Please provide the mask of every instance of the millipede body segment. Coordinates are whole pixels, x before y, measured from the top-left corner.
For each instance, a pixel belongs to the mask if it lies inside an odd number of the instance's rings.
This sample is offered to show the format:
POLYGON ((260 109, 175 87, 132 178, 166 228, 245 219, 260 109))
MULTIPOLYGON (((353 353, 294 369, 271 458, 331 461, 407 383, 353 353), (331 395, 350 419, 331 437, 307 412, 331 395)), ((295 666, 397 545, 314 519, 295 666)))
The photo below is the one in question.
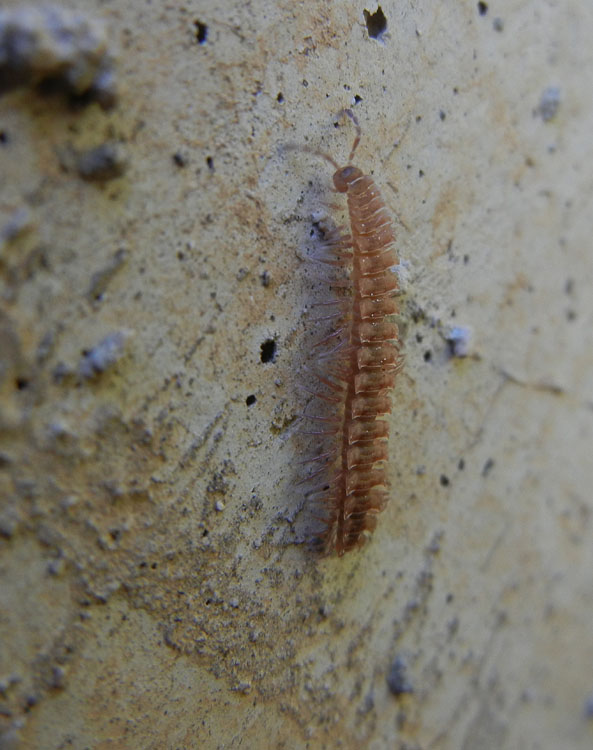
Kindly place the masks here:
MULTIPOLYGON (((319 356, 316 374, 324 389, 316 395, 335 405, 335 413, 318 419, 327 423, 324 433, 334 441, 332 448, 320 455, 328 464, 313 472, 310 478, 329 470, 329 477, 311 494, 317 494, 325 507, 325 528, 320 537, 326 552, 336 551, 340 555, 360 545, 376 525, 376 516, 384 507, 388 498, 386 468, 388 457, 389 423, 383 418, 391 412, 390 393, 402 364, 397 325, 388 318, 399 310, 394 297, 399 287, 395 270, 398 260, 394 247, 395 235, 392 222, 374 180, 352 164, 340 168, 328 155, 319 154, 336 167, 333 179, 336 191, 346 194, 350 226, 350 235, 334 230, 327 235, 324 243, 325 257, 318 260, 334 265, 350 264, 351 295, 335 301, 342 313, 334 333, 328 338, 333 348, 319 356)), ((357 134, 349 159, 350 163, 360 139, 360 128, 353 114, 345 110, 357 127, 357 134)))

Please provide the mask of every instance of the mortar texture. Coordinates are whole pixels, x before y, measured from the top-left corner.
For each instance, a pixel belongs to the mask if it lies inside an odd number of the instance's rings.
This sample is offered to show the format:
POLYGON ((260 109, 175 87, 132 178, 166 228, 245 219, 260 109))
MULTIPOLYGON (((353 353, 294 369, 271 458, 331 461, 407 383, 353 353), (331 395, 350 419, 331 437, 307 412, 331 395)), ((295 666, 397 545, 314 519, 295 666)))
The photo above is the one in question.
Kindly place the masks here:
MULTIPOLYGON (((0 75, 11 75, 0 101, 0 748, 352 748, 447 749, 586 748, 592 747, 593 393, 593 198, 592 4, 519 0, 484 3, 403 2, 348 0, 152 3, 81 0, 26 19, 86 18, 109 69, 109 103, 41 72, 16 79, 9 44, 2 49, 0 75), (315 450, 314 438, 294 434, 309 397, 299 386, 320 326, 311 322, 311 305, 330 295, 327 275, 303 260, 317 243, 312 216, 340 198, 331 192, 330 165, 288 144, 323 150, 343 164, 355 134, 341 109, 353 106, 364 132, 355 162, 376 180, 396 220, 405 291, 399 302, 407 363, 395 389, 389 469, 392 497, 368 546, 341 559, 318 557, 310 544, 317 509, 304 499, 302 460, 315 450), (451 331, 466 331, 461 349, 451 345, 451 331)), ((3 14, 16 13, 23 3, 7 0, 3 14)), ((344 220, 342 209, 325 210, 337 225, 344 220)))

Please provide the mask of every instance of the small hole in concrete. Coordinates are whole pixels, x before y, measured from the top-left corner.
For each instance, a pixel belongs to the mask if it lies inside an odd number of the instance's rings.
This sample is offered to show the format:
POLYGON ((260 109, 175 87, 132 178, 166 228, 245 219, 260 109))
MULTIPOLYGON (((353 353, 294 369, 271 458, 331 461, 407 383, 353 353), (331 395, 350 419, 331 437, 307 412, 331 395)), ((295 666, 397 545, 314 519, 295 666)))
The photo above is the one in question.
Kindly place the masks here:
POLYGON ((9 140, 8 135, 5 131, 0 131, 0 143, 2 144, 6 144, 8 141, 9 140))
POLYGON ((208 156, 206 159, 206 161, 208 168, 211 172, 214 172, 215 171, 213 159, 212 157, 208 156))
POLYGON ((276 98, 277 98, 278 103, 283 103, 284 101, 284 97, 282 93, 283 92, 279 92, 276 98))
POLYGON ((250 406, 257 402, 255 401, 257 400, 255 395, 249 395, 246 399, 246 403, 249 407, 250 406))
POLYGON ((274 362, 276 354, 276 342, 272 339, 268 339, 261 344, 261 353, 260 357, 262 363, 274 362))
POLYGON ((488 4, 485 2, 478 2, 477 6, 479 14, 482 16, 486 15, 488 11, 488 4))
POLYGON ((207 39, 208 29, 207 25, 197 20, 194 21, 194 26, 196 30, 195 35, 197 42, 201 45, 205 43, 207 39))
POLYGON ((185 167, 187 164, 187 157, 183 153, 179 152, 175 152, 172 157, 173 161, 177 167, 185 167))
POLYGON ((387 29, 387 20, 380 5, 379 5, 375 13, 370 13, 366 8, 363 12, 369 36, 382 42, 382 38, 387 29))
POLYGON ((481 473, 483 477, 489 476, 488 475, 494 466, 495 464, 494 460, 492 458, 488 458, 483 467, 481 473))

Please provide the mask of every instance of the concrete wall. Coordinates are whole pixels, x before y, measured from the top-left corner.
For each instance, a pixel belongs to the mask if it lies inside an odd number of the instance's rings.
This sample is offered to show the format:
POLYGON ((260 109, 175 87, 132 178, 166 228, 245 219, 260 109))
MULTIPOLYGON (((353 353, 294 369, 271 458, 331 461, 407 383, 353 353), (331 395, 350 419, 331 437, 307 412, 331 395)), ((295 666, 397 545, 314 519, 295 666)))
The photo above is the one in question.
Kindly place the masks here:
POLYGON ((574 0, 434 3, 381 0, 385 32, 371 2, 86 2, 64 4, 93 22, 74 44, 55 31, 83 27, 69 15, 18 17, 36 40, 25 67, 4 36, 4 93, 0 100, 0 748, 497 748, 590 748, 593 743, 593 466, 593 258, 591 236, 593 178, 592 5, 574 0), (293 434, 308 397, 299 387, 309 350, 319 333, 308 308, 327 294, 327 275, 302 259, 314 244, 311 215, 333 196, 329 164, 285 145, 306 144, 346 160, 353 136, 352 124, 336 116, 345 105, 354 107, 364 132, 356 163, 373 173, 397 222, 405 279, 401 319, 407 359, 394 396, 390 470, 392 498, 369 545, 343 558, 320 559, 309 544, 315 509, 303 499, 301 460, 311 454, 313 442, 293 434))

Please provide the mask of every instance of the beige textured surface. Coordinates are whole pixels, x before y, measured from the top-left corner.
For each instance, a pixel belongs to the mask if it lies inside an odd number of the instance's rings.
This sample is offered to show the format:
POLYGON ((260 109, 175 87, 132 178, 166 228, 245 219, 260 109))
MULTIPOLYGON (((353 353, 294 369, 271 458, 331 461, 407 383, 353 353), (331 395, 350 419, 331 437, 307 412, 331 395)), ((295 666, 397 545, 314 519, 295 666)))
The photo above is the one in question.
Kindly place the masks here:
POLYGON ((591 748, 593 723, 584 706, 593 693, 593 468, 593 255, 591 245, 593 138, 592 70, 593 6, 576 0, 475 3, 381 2, 389 27, 381 42, 368 37, 361 2, 86 2, 71 6, 108 23, 117 59, 118 106, 103 112, 95 102, 80 109, 22 88, 0 97, 0 281, 0 748, 465 748, 591 748), (374 174, 399 222, 400 254, 409 265, 407 295, 401 302, 408 360, 395 395, 391 442, 393 497, 369 546, 343 559, 318 559, 307 545, 312 509, 303 505, 297 461, 311 449, 291 435, 306 398, 297 390, 300 365, 316 335, 305 307, 327 292, 316 269, 300 261, 309 240, 312 212, 330 198, 327 164, 281 146, 308 143, 344 159, 351 145, 352 127, 334 120, 355 96, 364 136, 356 161, 374 174), (125 150, 123 176, 91 182, 76 171, 78 155, 107 141, 125 150), (471 327, 470 357, 454 359, 443 336, 451 325, 471 327), (394 696, 386 680, 397 658, 414 692, 394 696), (125 334, 110 356, 94 348, 118 330, 125 334), (275 361, 262 364, 260 346, 270 338, 278 345, 275 361), (539 104, 550 86, 559 92, 557 112, 539 104), (206 43, 197 44, 195 21, 207 25, 206 43))

